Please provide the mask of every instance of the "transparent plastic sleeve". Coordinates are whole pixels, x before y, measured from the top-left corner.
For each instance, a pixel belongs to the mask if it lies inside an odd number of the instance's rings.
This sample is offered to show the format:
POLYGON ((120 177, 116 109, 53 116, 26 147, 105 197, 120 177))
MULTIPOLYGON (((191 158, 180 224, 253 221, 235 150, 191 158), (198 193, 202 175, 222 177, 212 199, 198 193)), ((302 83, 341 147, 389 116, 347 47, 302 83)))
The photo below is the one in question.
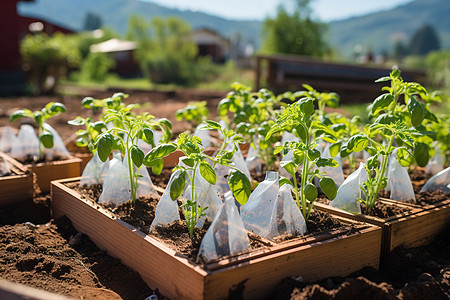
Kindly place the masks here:
POLYGON ((199 251, 198 258, 204 261, 208 261, 230 255, 247 251, 251 248, 247 234, 237 208, 234 204, 234 198, 229 191, 225 196, 225 201, 220 208, 208 230, 202 240, 199 251))
POLYGON ((295 234, 303 235, 307 230, 305 219, 300 211, 293 198, 292 193, 293 187, 289 184, 284 184, 279 190, 272 212, 267 230, 261 232, 261 237, 271 240, 279 236, 288 235, 297 235, 295 234))
POLYGON ((4 126, 2 129, 2 133, 0 141, 0 151, 4 152, 5 153, 10 153, 13 145, 16 139, 16 136, 14 132, 10 126, 4 126))
POLYGON ((441 149, 435 149, 436 151, 434 155, 431 160, 430 160, 426 166, 425 170, 426 174, 434 175, 438 173, 444 169, 444 163, 445 159, 440 150, 441 149))
POLYGON ((70 156, 69 152, 65 146, 63 141, 59 134, 58 134, 54 128, 47 124, 44 124, 44 128, 49 131, 53 134, 53 147, 51 148, 44 148, 44 153, 48 159, 53 160, 51 159, 58 158, 66 158, 70 156))
POLYGON ((359 214, 361 213, 360 203, 356 200, 362 198, 362 193, 361 189, 362 183, 368 179, 368 174, 364 163, 360 163, 359 168, 349 176, 347 178, 339 188, 336 195, 335 199, 330 202, 330 206, 344 210, 352 213, 359 214))
POLYGON ((246 204, 240 208, 242 219, 245 227, 248 231, 252 231, 259 236, 263 232, 268 230, 269 223, 279 190, 279 176, 277 172, 267 171, 265 180, 259 184, 251 194, 246 204))
POLYGON ((0 157, 0 177, 11 175, 11 172, 9 164, 4 158, 1 154, 0 157))
POLYGON ((263 160, 259 157, 259 147, 257 144, 255 149, 251 145, 250 147, 245 162, 249 171, 255 170, 253 171, 255 171, 257 175, 261 175, 262 173, 263 160))
POLYGON ((436 175, 432 176, 422 188, 419 193, 428 192, 433 192, 441 189, 444 194, 450 194, 450 167, 447 168, 437 173, 436 175))
POLYGON ((37 159, 39 156, 39 140, 34 130, 34 128, 30 125, 25 124, 21 126, 17 136, 11 149, 11 156, 17 159, 21 159, 22 160, 29 156, 37 159))
POLYGON ((177 200, 172 200, 170 196, 170 188, 172 184, 174 178, 177 174, 181 172, 181 170, 177 170, 172 173, 167 186, 157 205, 155 213, 155 217, 151 225, 150 230, 151 231, 157 226, 162 226, 167 225, 176 220, 180 220, 180 218, 177 200))
POLYGON ((205 130, 199 129, 204 126, 202 125, 198 125, 195 130, 193 134, 194 136, 198 136, 201 139, 203 147, 206 148, 210 147, 211 145, 210 134, 209 130, 205 130))
POLYGON ((415 202, 415 196, 413 186, 409 175, 406 167, 402 167, 394 155, 390 159, 388 177, 387 175, 388 181, 385 191, 390 191, 390 199, 407 202, 415 202))
MULTIPOLYGON (((345 179, 342 167, 342 159, 339 154, 333 158, 338 162, 338 166, 336 167, 319 167, 320 172, 325 172, 328 176, 332 178, 338 187, 340 187, 343 183, 345 179)), ((331 144, 327 143, 327 144, 322 153, 322 158, 327 158, 325 159, 331 158, 331 156, 329 150, 331 144)))
POLYGON ((101 161, 98 155, 98 152, 96 152, 86 165, 83 171, 80 181, 80 186, 86 185, 103 184, 104 181, 108 173, 109 169, 110 162, 109 158, 104 162, 101 161))

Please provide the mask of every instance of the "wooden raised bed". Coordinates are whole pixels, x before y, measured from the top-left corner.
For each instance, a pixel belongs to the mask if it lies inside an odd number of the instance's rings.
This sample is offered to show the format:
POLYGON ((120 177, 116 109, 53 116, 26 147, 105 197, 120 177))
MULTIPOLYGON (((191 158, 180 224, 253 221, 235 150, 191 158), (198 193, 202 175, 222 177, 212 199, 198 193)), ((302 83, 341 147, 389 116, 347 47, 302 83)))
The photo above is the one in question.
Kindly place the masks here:
POLYGON ((382 203, 409 208, 411 212, 387 218, 381 218, 359 214, 354 214, 320 203, 314 204, 317 208, 335 215, 380 226, 383 230, 383 238, 381 246, 382 255, 387 255, 395 248, 401 246, 407 248, 411 248, 426 245, 432 242, 439 233, 445 230, 446 227, 450 225, 450 199, 441 202, 436 204, 424 206, 415 205, 389 199, 381 199, 382 203))
POLYGON ((24 165, 29 169, 36 174, 36 180, 41 192, 46 193, 50 192, 50 185, 51 181, 59 179, 70 178, 77 177, 81 175, 81 159, 72 156, 64 160, 41 163, 33 165, 32 164, 24 165))
POLYGON ((173 299, 221 299, 240 296, 253 299, 269 299, 283 278, 291 276, 300 276, 305 280, 316 280, 330 276, 344 276, 368 266, 378 268, 380 255, 381 229, 373 225, 342 219, 345 222, 353 224, 357 232, 351 233, 347 230, 336 230, 317 236, 306 238, 300 238, 271 246, 267 246, 207 264, 203 267, 191 262, 157 240, 126 223, 117 219, 109 212, 82 199, 79 193, 67 187, 65 183, 78 182, 79 178, 52 181, 52 212, 54 218, 65 215, 70 219, 77 230, 87 234, 101 249, 105 249, 110 255, 120 258, 122 262, 138 272, 146 283, 152 288, 158 288, 161 293, 173 299))
POLYGON ((0 177, 0 206, 7 205, 16 202, 33 199, 34 191, 35 176, 33 172, 32 172, 23 165, 8 155, 4 153, 0 152, 0 154, 9 164, 9 166, 13 174, 8 176, 0 177))

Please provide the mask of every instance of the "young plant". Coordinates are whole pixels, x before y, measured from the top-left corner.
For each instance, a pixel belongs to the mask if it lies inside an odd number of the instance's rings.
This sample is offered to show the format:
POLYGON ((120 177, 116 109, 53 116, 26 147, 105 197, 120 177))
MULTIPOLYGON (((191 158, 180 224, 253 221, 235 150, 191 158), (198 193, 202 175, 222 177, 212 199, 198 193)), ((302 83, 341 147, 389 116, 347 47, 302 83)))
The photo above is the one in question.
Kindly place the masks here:
POLYGON ((207 107, 207 102, 205 101, 199 101, 197 102, 189 102, 187 106, 182 109, 177 110, 176 114, 176 118, 179 122, 183 119, 184 119, 190 123, 194 127, 195 127, 204 121, 208 119, 209 115, 209 110, 207 107))
POLYGON ((236 200, 243 205, 247 202, 249 196, 251 191, 251 185, 247 176, 234 166, 231 160, 237 148, 239 143, 243 141, 242 137, 235 135, 234 131, 224 129, 219 123, 212 121, 205 121, 202 129, 207 130, 218 130, 223 134, 224 138, 221 146, 217 154, 213 157, 206 154, 202 145, 199 137, 189 135, 185 133, 180 134, 175 144, 161 145, 150 151, 145 158, 145 163, 152 166, 152 161, 161 158, 177 148, 183 152, 186 156, 182 161, 184 165, 175 167, 174 172, 178 170, 172 182, 170 189, 170 193, 172 200, 176 201, 183 193, 186 183, 186 178, 188 178, 191 188, 191 198, 186 201, 182 207, 191 239, 193 238, 193 233, 195 226, 200 218, 205 215, 206 208, 198 204, 197 193, 195 186, 195 178, 199 176, 203 177, 206 181, 212 185, 216 184, 217 177, 214 168, 218 164, 230 167, 230 172, 228 176, 228 184, 236 200), (233 150, 226 150, 230 142, 234 145, 233 150), (208 161, 212 161, 212 166, 208 161))
POLYGON ((78 138, 76 141, 76 145, 79 147, 87 147, 91 153, 95 153, 95 147, 94 145, 97 138, 101 133, 107 130, 106 124, 102 121, 98 121, 94 122, 92 118, 89 117, 85 118, 78 116, 73 120, 68 121, 68 124, 76 126, 82 126, 84 125, 86 129, 81 129, 76 132, 78 138))
POLYGON ((368 212, 375 206, 380 191, 386 187, 387 183, 387 179, 385 176, 389 157, 397 148, 397 159, 404 168, 411 165, 415 158, 418 160, 422 159, 424 150, 417 150, 413 137, 422 135, 416 129, 407 129, 406 125, 402 121, 398 121, 392 124, 384 124, 376 123, 366 126, 363 134, 358 134, 351 137, 345 147, 344 151, 349 152, 358 152, 366 149, 372 156, 366 161, 366 169, 369 175, 367 181, 363 183, 362 190, 365 195, 365 199, 358 199, 358 201, 363 202, 366 206, 368 212), (375 139, 380 135, 389 142, 383 144, 375 139), (395 141, 398 146, 394 146, 395 141))
MULTIPOLYGON (((153 116, 149 115, 131 116, 130 111, 131 107, 124 107, 118 110, 107 110, 104 119, 104 123, 113 122, 122 126, 111 128, 99 135, 95 144, 100 159, 104 162, 109 156, 113 150, 118 150, 127 156, 132 202, 135 202, 138 183, 139 171, 143 164, 144 160, 144 153, 138 146, 139 138, 154 147, 153 135, 153 130, 157 129, 163 131, 163 137, 162 142, 168 142, 172 135, 171 131, 172 125, 167 119, 156 120, 153 116)), ((162 160, 157 160, 152 166, 152 171, 156 174, 160 174, 163 167, 162 160)))
POLYGON ((309 97, 314 99, 317 103, 317 113, 320 121, 326 126, 331 125, 331 121, 329 119, 325 110, 326 106, 334 108, 337 108, 339 104, 340 98, 338 94, 334 92, 319 92, 311 86, 307 84, 301 84, 306 91, 298 91, 292 95, 297 98, 304 97, 309 97))
POLYGON ((275 147, 275 154, 282 152, 285 156, 289 151, 293 150, 293 159, 289 161, 283 161, 281 165, 293 178, 293 183, 284 178, 281 183, 283 184, 287 183, 293 185, 293 189, 295 196, 295 200, 305 219, 308 219, 319 192, 313 182, 315 177, 319 178, 319 186, 327 197, 331 200, 335 198, 337 191, 337 187, 334 180, 326 176, 313 166, 322 167, 328 166, 335 167, 339 164, 332 158, 321 158, 319 150, 315 149, 317 145, 316 142, 321 139, 325 140, 331 143, 335 142, 336 133, 331 129, 319 121, 311 118, 315 111, 313 98, 305 97, 290 105, 282 112, 275 124, 266 135, 266 140, 270 139, 271 135, 277 132, 289 131, 294 133, 299 138, 299 142, 286 142, 284 145, 275 147), (302 167, 300 186, 299 188, 296 175, 297 170, 300 166, 302 167), (312 138, 320 131, 322 135, 312 138))
POLYGON ((62 104, 57 102, 49 102, 43 109, 35 111, 34 112, 28 109, 19 110, 14 112, 10 117, 10 122, 12 122, 23 117, 28 117, 33 119, 38 126, 39 130, 39 158, 44 159, 43 148, 53 148, 54 142, 53 136, 52 132, 46 129, 44 125, 45 125, 47 120, 62 113, 66 111, 66 107, 62 104))
MULTIPOLYGON (((393 124, 399 121, 403 122, 409 127, 413 127, 422 132, 426 131, 425 127, 422 125, 424 120, 434 122, 438 122, 436 115, 430 111, 431 103, 440 101, 440 93, 436 92, 429 94, 425 88, 418 83, 412 82, 406 82, 402 79, 400 70, 394 69, 388 76, 377 79, 376 82, 385 82, 390 81, 390 86, 383 87, 382 90, 386 92, 375 99, 373 103, 369 106, 370 113, 370 117, 376 118, 374 123, 385 124, 393 124)), ((419 166, 424 167, 428 162, 430 147, 428 143, 416 140, 418 149, 421 149, 425 156, 417 162, 419 166)))
POLYGON ((224 119, 229 123, 229 127, 233 129, 244 137, 247 142, 254 148, 259 147, 260 151, 259 155, 266 164, 267 169, 274 169, 276 160, 273 154, 273 146, 281 137, 274 135, 268 141, 258 137, 265 136, 275 122, 277 109, 276 108, 279 104, 280 98, 274 96, 272 92, 266 89, 262 89, 257 92, 252 93, 248 87, 238 83, 232 84, 233 91, 229 92, 226 98, 220 101, 218 107, 219 116, 224 119), (229 120, 228 115, 232 112, 232 120, 229 120), (255 140, 259 144, 255 146, 255 140))

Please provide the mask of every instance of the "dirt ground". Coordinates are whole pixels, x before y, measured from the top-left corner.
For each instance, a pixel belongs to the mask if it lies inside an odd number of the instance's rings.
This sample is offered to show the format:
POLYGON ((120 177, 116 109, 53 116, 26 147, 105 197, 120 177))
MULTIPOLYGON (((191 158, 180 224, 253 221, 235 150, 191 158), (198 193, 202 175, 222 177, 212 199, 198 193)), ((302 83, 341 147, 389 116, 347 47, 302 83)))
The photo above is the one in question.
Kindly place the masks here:
MULTIPOLYGON (((0 207, 0 278, 6 279, 78 299, 142 299, 159 292, 146 286, 139 275, 99 249, 84 235, 76 232, 67 219, 61 218, 56 220, 51 218, 49 206, 50 196, 42 195, 33 200, 8 207, 0 207)), ((379 271, 367 268, 345 278, 327 278, 321 281, 312 283, 302 282, 301 278, 286 278, 279 286, 275 294, 267 297, 277 299, 358 299, 450 299, 450 230, 446 229, 431 245, 412 249, 397 249, 383 261, 379 271)), ((66 123, 79 115, 86 115, 86 110, 81 107, 80 103, 84 96, 104 98, 112 95, 116 91, 99 91, 85 90, 76 92, 80 95, 8 98, 0 98, 0 126, 7 126, 10 113, 19 108, 41 109, 48 101, 59 101, 67 106, 68 112, 48 121, 65 140, 79 129, 66 123)), ((175 111, 193 100, 208 100, 210 110, 213 118, 217 104, 226 94, 218 92, 178 90, 174 92, 149 92, 139 91, 131 92, 127 103, 139 103, 143 105, 141 109, 149 112, 157 117, 165 117, 172 121, 175 134, 191 128, 188 123, 175 121, 175 111)), ((18 128, 20 122, 16 121, 13 126, 18 128)), ((164 299, 163 295, 159 295, 159 299, 164 299)))

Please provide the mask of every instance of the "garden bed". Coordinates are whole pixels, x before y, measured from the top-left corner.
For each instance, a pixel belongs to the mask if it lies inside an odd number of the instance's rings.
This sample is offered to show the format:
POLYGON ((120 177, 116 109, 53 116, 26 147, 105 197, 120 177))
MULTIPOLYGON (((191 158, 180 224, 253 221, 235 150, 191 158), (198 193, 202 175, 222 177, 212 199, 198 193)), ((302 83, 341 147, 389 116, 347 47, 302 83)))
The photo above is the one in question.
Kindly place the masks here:
POLYGON ((0 177, 0 191, 1 195, 0 200, 0 207, 6 205, 17 202, 25 200, 29 200, 33 198, 35 180, 35 176, 30 170, 14 159, 4 153, 0 153, 0 154, 8 164, 12 174, 6 176, 0 177))
POLYGON ((78 179, 57 180, 52 183, 52 210, 55 218, 65 215, 73 222, 76 229, 87 234, 101 248, 106 250, 112 255, 120 258, 124 263, 140 273, 143 279, 151 286, 156 287, 164 294, 172 298, 197 299, 209 297, 224 298, 236 293, 251 298, 265 298, 273 292, 277 284, 285 277, 300 275, 309 281, 330 276, 345 276, 366 266, 378 267, 381 235, 380 228, 344 220, 356 230, 336 230, 316 236, 283 242, 275 245, 265 246, 250 252, 236 255, 208 263, 203 267, 190 261, 151 236, 146 234, 117 218, 109 211, 81 198, 80 194, 63 184, 78 181, 78 179))

